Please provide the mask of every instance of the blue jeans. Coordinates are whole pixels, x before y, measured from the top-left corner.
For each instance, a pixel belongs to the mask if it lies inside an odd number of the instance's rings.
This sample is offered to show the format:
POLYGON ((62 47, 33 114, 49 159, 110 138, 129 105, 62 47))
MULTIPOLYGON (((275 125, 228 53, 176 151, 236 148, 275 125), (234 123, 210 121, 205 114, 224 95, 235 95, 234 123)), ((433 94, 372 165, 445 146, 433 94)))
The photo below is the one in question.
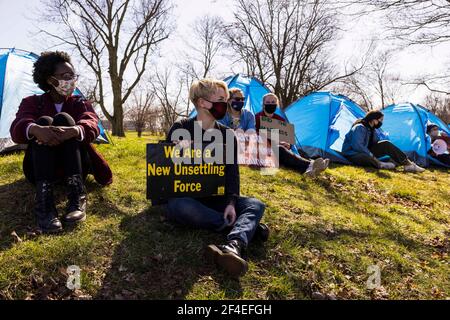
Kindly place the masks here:
MULTIPOLYGON (((205 229, 219 232, 223 230, 227 227, 227 223, 224 218, 224 210, 223 205, 211 205, 207 206, 200 201, 192 198, 174 198, 168 200, 168 211, 167 216, 168 220, 184 225, 196 228, 205 229)), ((264 213, 265 205, 260 201, 254 198, 239 197, 236 202, 235 207, 237 218, 235 223, 227 237, 227 241, 236 240, 240 240, 247 246, 253 237, 256 229, 264 213)))

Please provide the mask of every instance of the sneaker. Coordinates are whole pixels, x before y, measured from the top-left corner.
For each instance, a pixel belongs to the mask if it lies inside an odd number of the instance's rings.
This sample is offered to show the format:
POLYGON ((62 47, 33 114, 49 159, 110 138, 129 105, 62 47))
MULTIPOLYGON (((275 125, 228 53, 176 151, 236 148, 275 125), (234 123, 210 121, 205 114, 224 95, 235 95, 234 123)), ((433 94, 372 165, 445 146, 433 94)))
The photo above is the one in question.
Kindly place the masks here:
POLYGON ((313 178, 317 176, 320 173, 324 171, 328 168, 329 162, 329 161, 327 158, 328 162, 321 158, 319 158, 315 160, 312 160, 310 165, 305 173, 306 176, 313 178))
POLYGON ((380 169, 390 170, 394 170, 396 167, 397 166, 393 163, 391 162, 380 162, 380 169))
POLYGON ((409 162, 411 163, 403 167, 405 172, 414 173, 421 173, 427 170, 425 170, 425 169, 412 162, 409 162))

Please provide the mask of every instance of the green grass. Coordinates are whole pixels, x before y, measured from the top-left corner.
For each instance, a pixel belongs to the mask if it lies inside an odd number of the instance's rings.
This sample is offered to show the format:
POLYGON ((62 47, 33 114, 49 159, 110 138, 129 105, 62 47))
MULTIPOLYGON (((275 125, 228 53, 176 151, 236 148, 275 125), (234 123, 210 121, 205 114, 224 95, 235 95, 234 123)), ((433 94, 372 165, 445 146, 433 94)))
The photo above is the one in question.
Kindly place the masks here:
MULTIPOLYGON (((256 197, 268 204, 263 221, 270 225, 273 234, 267 244, 253 244, 249 249, 249 272, 239 281, 232 280, 203 260, 203 250, 208 244, 223 242, 223 235, 174 226, 160 219, 163 208, 152 208, 145 197, 145 144, 152 140, 147 135, 140 139, 131 134, 125 139, 114 139, 116 144, 98 147, 108 160, 114 172, 114 185, 102 189, 90 177, 87 184, 89 195, 88 219, 84 225, 56 236, 33 235, 33 189, 23 178, 21 169, 22 153, 0 157, 0 298, 13 299, 63 299, 68 298, 97 299, 311 299, 316 292, 342 299, 444 299, 450 296, 450 267, 449 262, 450 240, 450 177, 447 171, 434 169, 419 175, 381 171, 345 166, 334 166, 315 181, 288 170, 281 170, 276 177, 260 175, 259 171, 246 168, 241 168, 241 188, 244 195, 256 197), (65 288, 67 276, 64 271, 71 264, 82 268, 82 289, 73 293, 65 288), (377 264, 381 269, 382 289, 367 290, 367 267, 377 264), (20 243, 10 234, 14 231, 22 238, 20 243)), ((63 209, 64 193, 57 192, 58 208, 63 209)))

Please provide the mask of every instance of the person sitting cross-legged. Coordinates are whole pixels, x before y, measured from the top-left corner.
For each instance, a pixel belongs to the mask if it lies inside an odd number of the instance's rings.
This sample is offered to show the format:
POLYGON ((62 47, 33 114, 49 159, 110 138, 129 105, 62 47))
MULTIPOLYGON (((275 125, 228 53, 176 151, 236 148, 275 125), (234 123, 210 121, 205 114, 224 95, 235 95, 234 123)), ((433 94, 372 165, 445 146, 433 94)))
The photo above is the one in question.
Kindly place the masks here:
MULTIPOLYGON (((240 196, 240 185, 239 168, 235 149, 234 162, 225 164, 225 195, 198 199, 190 198, 172 198, 168 200, 166 218, 170 221, 190 227, 205 229, 217 232, 221 232, 231 227, 227 235, 227 242, 222 245, 209 245, 205 252, 207 259, 214 262, 232 276, 237 278, 245 274, 249 267, 243 256, 243 252, 254 238, 258 237, 264 240, 268 239, 269 231, 268 227, 260 223, 266 207, 260 200, 240 196)), ((224 117, 227 109, 228 91, 227 85, 222 81, 205 79, 194 82, 190 90, 190 99, 196 108, 197 114, 196 118, 187 119, 174 123, 167 137, 167 142, 187 143, 175 135, 179 128, 189 132, 190 136, 194 138, 194 132, 202 132, 202 140, 205 133, 215 129, 219 130, 225 142, 228 131, 233 131, 217 122, 224 117)), ((234 146, 238 146, 234 137, 234 146)), ((204 140, 209 144, 212 142, 204 140)))
POLYGON ((345 137, 342 150, 342 154, 352 163, 359 166, 369 166, 379 169, 385 169, 390 170, 395 169, 397 165, 403 165, 405 172, 419 173, 426 170, 409 160, 405 153, 403 152, 391 142, 386 140, 380 140, 377 134, 376 130, 382 127, 384 115, 381 111, 370 111, 364 118, 356 121, 351 129, 345 137), (378 159, 389 155, 390 162, 383 162, 378 159))

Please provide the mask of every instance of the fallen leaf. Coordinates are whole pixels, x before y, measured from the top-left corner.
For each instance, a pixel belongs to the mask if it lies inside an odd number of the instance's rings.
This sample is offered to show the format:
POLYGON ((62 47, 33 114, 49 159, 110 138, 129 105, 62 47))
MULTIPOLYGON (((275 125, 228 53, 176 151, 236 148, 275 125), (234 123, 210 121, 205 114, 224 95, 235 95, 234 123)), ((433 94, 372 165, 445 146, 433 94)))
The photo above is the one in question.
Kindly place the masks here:
POLYGON ((152 257, 155 261, 160 262, 163 258, 162 254, 158 254, 158 255, 152 257))
POLYGON ((312 299, 315 300, 326 300, 326 296, 323 294, 319 292, 314 292, 312 295, 312 299))
POLYGON ((126 272, 128 269, 122 265, 120 265, 119 270, 119 272, 126 272))
POLYGON ((312 299, 315 300, 336 300, 338 299, 336 295, 331 293, 332 294, 327 294, 321 293, 317 291, 312 294, 312 299))

